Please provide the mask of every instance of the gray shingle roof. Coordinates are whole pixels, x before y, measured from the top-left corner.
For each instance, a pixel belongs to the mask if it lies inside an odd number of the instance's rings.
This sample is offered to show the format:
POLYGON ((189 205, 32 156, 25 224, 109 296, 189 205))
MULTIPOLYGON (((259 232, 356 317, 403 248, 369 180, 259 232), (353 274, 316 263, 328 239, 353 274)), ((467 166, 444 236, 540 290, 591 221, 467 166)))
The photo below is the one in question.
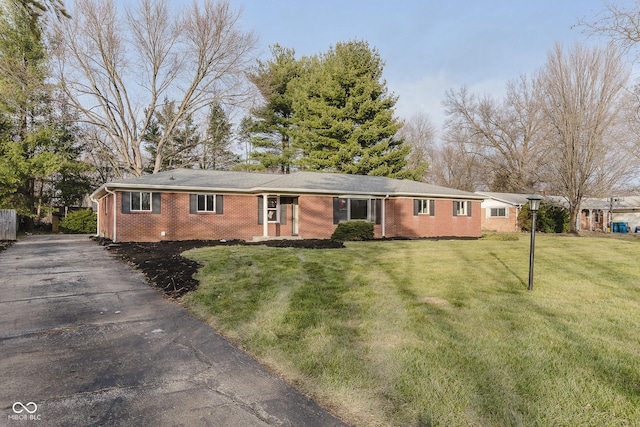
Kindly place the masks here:
POLYGON ((345 195, 400 196, 482 199, 482 196, 469 192, 408 180, 400 180, 383 177, 313 172, 298 172, 286 175, 260 173, 182 169, 176 169, 155 174, 106 183, 92 194, 92 198, 99 198, 106 194, 106 189, 117 189, 121 190, 132 189, 158 191, 188 191, 237 192, 255 194, 267 192, 273 193, 345 195))

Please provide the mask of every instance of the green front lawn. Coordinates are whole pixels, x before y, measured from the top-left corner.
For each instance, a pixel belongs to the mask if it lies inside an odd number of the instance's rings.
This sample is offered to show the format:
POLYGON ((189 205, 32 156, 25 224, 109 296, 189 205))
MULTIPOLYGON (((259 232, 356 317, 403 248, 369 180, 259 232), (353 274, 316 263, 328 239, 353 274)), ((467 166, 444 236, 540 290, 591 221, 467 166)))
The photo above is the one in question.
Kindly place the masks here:
POLYGON ((206 265, 199 273, 200 289, 184 298, 189 308, 312 397, 354 425, 529 426, 617 426, 640 425, 640 239, 629 240, 537 235, 534 292, 527 292, 529 236, 523 233, 517 241, 482 239, 475 241, 385 241, 348 243, 346 249, 308 250, 245 246, 204 248, 187 252, 186 256, 206 265))

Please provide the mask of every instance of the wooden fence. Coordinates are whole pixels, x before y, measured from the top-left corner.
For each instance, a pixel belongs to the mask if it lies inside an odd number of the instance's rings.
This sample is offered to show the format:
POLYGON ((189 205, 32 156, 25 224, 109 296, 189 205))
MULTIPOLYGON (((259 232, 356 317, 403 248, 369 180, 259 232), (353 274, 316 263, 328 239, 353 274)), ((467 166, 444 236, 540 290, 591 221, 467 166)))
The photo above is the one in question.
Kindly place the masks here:
POLYGON ((17 230, 17 217, 16 210, 0 210, 0 240, 16 240, 17 230))

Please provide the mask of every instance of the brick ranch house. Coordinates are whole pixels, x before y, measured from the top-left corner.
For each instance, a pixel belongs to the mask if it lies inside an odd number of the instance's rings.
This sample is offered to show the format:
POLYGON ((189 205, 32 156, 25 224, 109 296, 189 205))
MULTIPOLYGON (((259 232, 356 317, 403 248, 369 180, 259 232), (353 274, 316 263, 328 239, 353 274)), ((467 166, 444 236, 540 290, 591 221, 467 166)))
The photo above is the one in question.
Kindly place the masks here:
POLYGON ((275 238, 329 238, 339 222, 350 220, 373 221, 375 237, 481 237, 480 207, 483 197, 473 193, 407 180, 399 180, 382 177, 311 172, 299 172, 287 175, 241 172, 177 169, 154 174, 102 184, 90 197, 97 205, 98 235, 118 242, 135 241, 188 240, 219 240, 224 239, 257 240, 275 238))
POLYGON ((484 198, 484 200, 481 205, 481 227, 482 231, 506 232, 519 232, 520 228, 518 224, 518 216, 523 206, 529 202, 526 194, 491 192, 475 192, 484 198))

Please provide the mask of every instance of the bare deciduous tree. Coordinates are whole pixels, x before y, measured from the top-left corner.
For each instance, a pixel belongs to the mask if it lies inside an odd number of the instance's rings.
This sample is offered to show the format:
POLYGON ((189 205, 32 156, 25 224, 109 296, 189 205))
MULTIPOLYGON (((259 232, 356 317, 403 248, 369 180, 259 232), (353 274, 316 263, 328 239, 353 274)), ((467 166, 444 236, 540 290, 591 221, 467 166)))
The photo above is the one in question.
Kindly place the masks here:
POLYGON ((407 158, 407 168, 414 170, 426 169, 421 180, 426 180, 429 174, 427 167, 432 161, 434 147, 436 134, 436 129, 428 115, 423 113, 419 113, 412 116, 409 120, 405 122, 398 135, 403 139, 411 146, 411 150, 407 158))
MULTIPOLYGON (((631 4, 625 5, 609 1, 604 1, 605 10, 598 14, 594 21, 587 21, 583 18, 578 21, 580 26, 584 27, 589 34, 599 36, 604 36, 614 43, 622 52, 630 52, 636 61, 640 58, 640 50, 638 49, 640 41, 640 4, 637 0, 631 4)), ((630 93, 626 110, 627 121, 631 138, 627 147, 631 153, 636 159, 640 160, 640 91, 637 85, 630 93)))
POLYGON ((59 76, 69 97, 82 113, 86 122, 96 127, 102 136, 101 150, 109 152, 113 169, 119 173, 142 174, 145 166, 142 147, 144 136, 162 99, 176 99, 176 113, 159 139, 155 157, 152 161, 154 173, 160 171, 163 163, 164 145, 187 120, 216 102, 227 104, 236 102, 245 94, 244 75, 252 60, 250 56, 256 42, 254 34, 241 31, 238 26, 239 12, 233 12, 226 1, 203 0, 200 4, 195 2, 183 13, 170 13, 165 1, 141 0, 135 9, 127 9, 124 20, 112 0, 77 0, 69 11, 74 19, 58 22, 54 36, 59 76))
POLYGON ((624 117, 624 121, 627 126, 626 129, 628 137, 624 139, 628 141, 626 147, 628 152, 638 161, 640 161, 640 85, 636 85, 627 95, 625 100, 624 117))
POLYGON ((532 192, 540 180, 537 167, 542 161, 544 154, 541 142, 544 137, 544 121, 537 90, 537 80, 529 81, 525 76, 516 81, 508 83, 506 96, 501 103, 488 96, 481 98, 469 94, 465 86, 457 92, 448 90, 444 104, 448 115, 447 128, 450 135, 466 135, 467 140, 463 142, 465 150, 481 157, 490 172, 486 184, 492 191, 515 192, 532 192))
POLYGON ((620 3, 611 1, 603 1, 605 10, 598 14, 594 21, 588 21, 583 18, 578 20, 578 25, 584 27, 589 34, 599 36, 604 36, 610 39, 621 51, 626 52, 635 50, 640 40, 640 13, 639 6, 637 1, 633 2, 633 6, 625 7, 620 5, 620 3))
POLYGON ((467 191, 486 190, 486 165, 482 155, 477 152, 469 151, 466 146, 473 137, 463 128, 449 129, 443 137, 442 145, 435 148, 432 153, 432 162, 430 166, 429 183, 467 191))
POLYGON ((551 154, 548 158, 548 163, 553 169, 560 195, 565 197, 569 206, 571 225, 571 231, 576 231, 578 210, 584 196, 601 196, 624 178, 628 171, 628 164, 618 145, 618 122, 621 116, 621 103, 630 71, 624 64, 617 50, 612 45, 605 48, 588 48, 578 44, 567 52, 559 44, 549 53, 547 62, 541 73, 543 87, 545 116, 550 126, 549 143, 551 154))

